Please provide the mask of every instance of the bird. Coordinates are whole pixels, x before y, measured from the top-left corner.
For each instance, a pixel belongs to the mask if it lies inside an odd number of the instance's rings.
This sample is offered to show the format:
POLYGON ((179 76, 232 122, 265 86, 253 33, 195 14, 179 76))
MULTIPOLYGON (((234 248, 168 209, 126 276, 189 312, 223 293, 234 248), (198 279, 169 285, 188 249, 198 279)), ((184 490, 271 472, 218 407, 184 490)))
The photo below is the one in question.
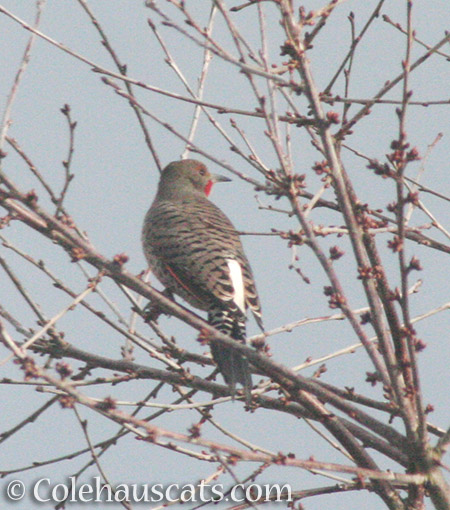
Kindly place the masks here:
MULTIPOLYGON (((142 232, 143 250, 151 271, 165 287, 169 294, 175 294, 197 309, 207 312, 208 323, 223 333, 242 343, 246 342, 246 317, 249 308, 263 332, 261 306, 250 265, 245 253, 238 233, 229 219, 208 197, 214 184, 231 180, 227 177, 211 173, 202 162, 192 159, 170 162, 162 171, 156 195, 145 217, 142 232)), ((210 343, 211 352, 234 401, 237 383, 242 385, 246 402, 249 406, 251 399, 252 380, 249 362, 245 356, 213 339, 210 343)))

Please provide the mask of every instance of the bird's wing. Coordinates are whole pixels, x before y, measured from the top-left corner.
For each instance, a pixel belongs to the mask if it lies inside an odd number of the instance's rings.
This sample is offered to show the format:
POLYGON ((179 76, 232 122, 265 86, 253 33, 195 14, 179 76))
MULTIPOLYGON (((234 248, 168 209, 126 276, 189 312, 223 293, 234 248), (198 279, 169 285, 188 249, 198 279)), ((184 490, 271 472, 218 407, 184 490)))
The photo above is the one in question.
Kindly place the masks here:
POLYGON ((182 286, 198 299, 206 303, 228 305, 233 304, 237 310, 244 311, 248 305, 256 316, 260 318, 260 306, 249 263, 244 253, 239 236, 230 221, 219 208, 206 199, 195 203, 190 202, 176 207, 169 203, 161 204, 158 211, 153 211, 152 218, 153 227, 150 232, 153 253, 171 272, 182 286))

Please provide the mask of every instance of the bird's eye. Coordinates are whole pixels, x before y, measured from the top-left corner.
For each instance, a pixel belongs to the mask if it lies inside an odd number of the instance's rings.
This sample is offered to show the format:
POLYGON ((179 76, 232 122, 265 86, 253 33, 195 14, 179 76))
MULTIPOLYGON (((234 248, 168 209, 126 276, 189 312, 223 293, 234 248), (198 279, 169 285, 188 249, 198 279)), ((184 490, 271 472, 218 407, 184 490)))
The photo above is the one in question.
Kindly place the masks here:
POLYGON ((207 171, 203 168, 200 168, 199 173, 201 176, 205 176, 206 172, 207 171))

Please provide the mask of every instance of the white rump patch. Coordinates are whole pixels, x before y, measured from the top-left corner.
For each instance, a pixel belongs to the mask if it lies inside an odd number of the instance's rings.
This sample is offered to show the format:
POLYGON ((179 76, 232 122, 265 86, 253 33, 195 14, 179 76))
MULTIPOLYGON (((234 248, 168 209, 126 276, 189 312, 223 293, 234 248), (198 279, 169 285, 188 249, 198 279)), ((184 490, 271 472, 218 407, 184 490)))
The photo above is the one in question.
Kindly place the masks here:
POLYGON ((230 277, 234 291, 233 300, 237 307, 241 310, 244 315, 246 314, 245 303, 245 290, 243 276, 241 267, 238 261, 231 259, 227 259, 227 264, 229 269, 230 277))

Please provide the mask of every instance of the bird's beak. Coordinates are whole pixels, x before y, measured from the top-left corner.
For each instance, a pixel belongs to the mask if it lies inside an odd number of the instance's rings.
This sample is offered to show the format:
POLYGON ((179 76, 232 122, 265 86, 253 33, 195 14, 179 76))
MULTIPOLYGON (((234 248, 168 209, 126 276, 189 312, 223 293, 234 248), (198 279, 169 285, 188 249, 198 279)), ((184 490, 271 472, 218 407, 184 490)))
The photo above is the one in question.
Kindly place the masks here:
POLYGON ((231 182, 231 178, 230 180, 229 178, 219 174, 211 174, 211 179, 213 183, 224 182, 231 182))

